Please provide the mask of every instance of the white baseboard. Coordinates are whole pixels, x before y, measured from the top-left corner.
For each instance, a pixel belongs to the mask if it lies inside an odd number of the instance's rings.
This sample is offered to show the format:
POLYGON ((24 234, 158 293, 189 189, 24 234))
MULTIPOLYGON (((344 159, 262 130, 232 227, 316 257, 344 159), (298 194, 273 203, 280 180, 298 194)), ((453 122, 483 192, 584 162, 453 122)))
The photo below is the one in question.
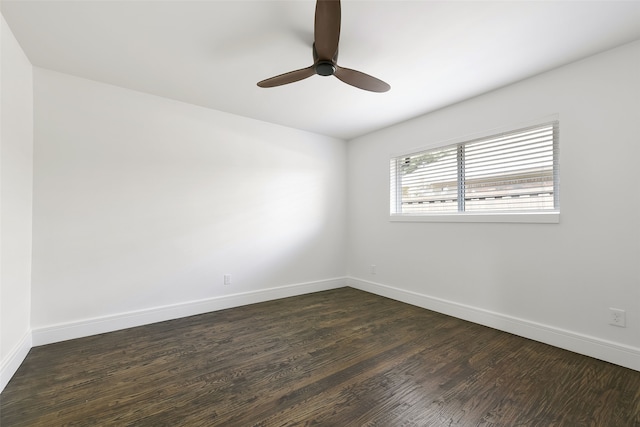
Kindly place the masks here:
POLYGON ((32 346, 32 332, 29 330, 7 355, 2 361, 0 368, 0 392, 2 392, 20 366, 29 352, 32 346))
POLYGON ((282 298, 337 288, 346 286, 346 278, 343 277, 278 287, 194 301, 124 313, 37 328, 33 328, 33 346, 37 346, 119 330, 164 321, 230 308, 282 298))
POLYGON ((421 294, 365 280, 350 277, 346 279, 348 286, 368 292, 455 317, 500 330, 557 347, 629 368, 640 372, 640 348, 620 344, 581 334, 551 326, 530 321, 479 308, 421 294))

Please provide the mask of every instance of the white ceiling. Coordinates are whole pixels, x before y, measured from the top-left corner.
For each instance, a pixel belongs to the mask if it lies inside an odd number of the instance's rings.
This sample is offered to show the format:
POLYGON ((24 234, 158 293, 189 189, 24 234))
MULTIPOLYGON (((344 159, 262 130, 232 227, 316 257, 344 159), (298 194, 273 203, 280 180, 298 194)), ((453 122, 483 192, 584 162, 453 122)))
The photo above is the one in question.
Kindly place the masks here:
POLYGON ((255 85, 261 79, 311 65, 315 2, 311 0, 289 1, 109 1, 2 0, 2 13, 33 65, 231 113, 345 139, 349 139, 480 94, 579 59, 640 38, 640 1, 383 1, 343 0, 339 65, 363 71, 388 82, 392 88, 388 93, 371 93, 348 86, 335 78, 315 76, 303 81, 275 88, 263 89, 255 85))

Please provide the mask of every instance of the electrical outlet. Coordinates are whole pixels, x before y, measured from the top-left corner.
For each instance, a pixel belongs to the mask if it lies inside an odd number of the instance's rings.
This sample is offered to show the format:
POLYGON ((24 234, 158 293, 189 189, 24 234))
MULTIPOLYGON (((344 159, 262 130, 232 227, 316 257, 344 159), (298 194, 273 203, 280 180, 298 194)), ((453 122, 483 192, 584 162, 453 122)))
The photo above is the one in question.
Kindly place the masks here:
POLYGON ((224 285, 231 285, 231 275, 229 274, 225 274, 224 277, 224 285))
POLYGON ((370 267, 370 274, 375 275, 376 273, 376 265, 372 264, 370 267))
POLYGON ((622 327, 626 327, 626 315, 625 310, 613 308, 609 308, 610 314, 610 319, 609 324, 615 326, 622 327))

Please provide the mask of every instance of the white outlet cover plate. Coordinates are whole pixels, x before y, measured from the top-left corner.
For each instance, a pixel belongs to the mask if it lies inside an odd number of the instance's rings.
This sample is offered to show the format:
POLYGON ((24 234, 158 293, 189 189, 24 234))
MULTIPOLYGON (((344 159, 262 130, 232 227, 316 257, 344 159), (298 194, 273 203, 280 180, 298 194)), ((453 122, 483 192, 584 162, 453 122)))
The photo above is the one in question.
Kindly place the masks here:
POLYGON ((622 327, 626 327, 626 315, 625 310, 613 308, 609 308, 610 314, 610 321, 609 323, 614 326, 622 327))

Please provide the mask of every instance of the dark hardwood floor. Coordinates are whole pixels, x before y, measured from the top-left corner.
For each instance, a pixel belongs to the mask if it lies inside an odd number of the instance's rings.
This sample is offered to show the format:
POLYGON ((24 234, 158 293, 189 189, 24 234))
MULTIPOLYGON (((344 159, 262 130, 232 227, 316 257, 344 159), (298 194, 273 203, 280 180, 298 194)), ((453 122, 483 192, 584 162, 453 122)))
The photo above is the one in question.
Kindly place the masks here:
POLYGON ((350 288, 344 288, 242 307, 34 348, 0 396, 0 426, 19 426, 309 426, 640 426, 640 372, 635 371, 350 288))

